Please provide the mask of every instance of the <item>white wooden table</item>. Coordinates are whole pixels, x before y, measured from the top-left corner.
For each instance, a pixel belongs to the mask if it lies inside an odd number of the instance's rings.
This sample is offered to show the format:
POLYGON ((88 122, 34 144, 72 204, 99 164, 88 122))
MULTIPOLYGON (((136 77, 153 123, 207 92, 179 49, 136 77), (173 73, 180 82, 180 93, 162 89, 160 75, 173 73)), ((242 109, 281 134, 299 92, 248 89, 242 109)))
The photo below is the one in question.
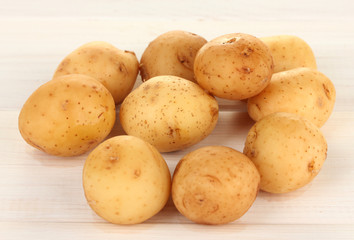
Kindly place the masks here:
MULTIPOLYGON (((214 1, 135 1, 131 0, 117 1, 112 0, 100 1, 89 0, 31 1, 1 0, 0 9, 0 228, 0 240, 20 239, 178 239, 354 239, 354 161, 352 155, 354 148, 354 14, 354 5, 352 0, 342 1, 229 1, 224 0, 214 1), (178 213, 171 200, 161 212, 143 224, 128 226, 113 225, 99 218, 86 203, 82 189, 81 174, 84 161, 87 155, 71 158, 61 158, 47 155, 27 145, 21 137, 17 127, 17 118, 23 103, 36 88, 50 79, 56 67, 65 55, 84 43, 95 40, 107 41, 120 48, 134 51, 139 58, 149 42, 160 34, 175 29, 187 30, 203 36, 209 40, 222 34, 236 32, 248 33, 259 37, 283 34, 293 34, 301 37, 310 44, 317 58, 318 68, 334 82, 337 92, 337 100, 333 114, 322 130, 328 142, 328 157, 320 173, 311 184, 290 194, 273 195, 261 192, 250 210, 240 219, 230 224, 218 226, 207 226, 194 224, 178 213)), ((209 137, 197 145, 183 151, 163 155, 172 173, 179 159, 188 152, 202 146, 220 144, 242 151, 246 134, 253 123, 248 117, 244 102, 220 101, 221 114, 217 127, 209 137)), ((117 122, 111 136, 124 133, 117 122)))

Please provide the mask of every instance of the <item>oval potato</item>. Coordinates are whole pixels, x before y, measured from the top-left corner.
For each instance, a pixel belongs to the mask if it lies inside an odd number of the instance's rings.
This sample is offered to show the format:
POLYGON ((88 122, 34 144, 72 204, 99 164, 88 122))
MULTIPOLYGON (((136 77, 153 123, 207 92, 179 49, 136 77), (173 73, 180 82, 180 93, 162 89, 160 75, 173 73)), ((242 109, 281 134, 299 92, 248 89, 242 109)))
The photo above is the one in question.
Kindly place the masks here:
POLYGON ((315 69, 305 68, 297 68, 294 69, 273 74, 270 84, 258 95, 248 99, 248 113, 253 120, 257 121, 270 114, 276 112, 288 112, 297 114, 311 121, 319 127, 323 126, 330 116, 333 110, 336 96, 335 88, 332 82, 322 73, 315 69))
POLYGON ((246 99, 259 93, 267 86, 271 78, 273 71, 273 62, 271 54, 267 46, 257 38, 251 35, 238 33, 224 35, 216 38, 207 43, 198 51, 194 64, 194 71, 198 84, 212 94, 218 97, 233 100, 239 100, 246 99))
POLYGON ((207 41, 202 37, 196 34, 184 31, 176 31, 167 32, 159 36, 151 42, 145 50, 140 61, 140 72, 143 82, 155 76, 168 75, 172 75, 184 78, 195 82, 193 69, 195 56, 198 51, 207 41))
POLYGON ((203 139, 211 133, 215 126, 218 118, 218 104, 214 97, 208 94, 196 84, 188 80, 174 76, 157 76, 143 83, 129 94, 122 104, 119 113, 121 124, 127 134, 139 137, 145 140, 154 146, 161 152, 169 152, 179 150, 194 145, 203 139))
POLYGON ((165 161, 159 152, 152 146, 148 143, 136 137, 130 136, 118 136, 109 139, 102 143, 93 150, 86 159, 83 171, 83 185, 87 201, 90 207, 101 217, 110 222, 117 224, 133 224, 140 223, 150 218, 159 212, 165 205, 170 195, 171 176, 169 170, 165 161))
POLYGON ((82 154, 96 146, 100 142, 109 134, 114 124, 116 116, 114 100, 108 90, 99 82, 90 76, 74 74, 56 78, 40 86, 26 101, 21 110, 18 121, 20 132, 25 141, 34 147, 49 154, 63 156, 73 156, 82 154))
POLYGON ((325 139, 318 127, 309 121, 295 114, 278 112, 267 116, 254 124, 248 133, 243 153, 251 159, 257 168, 261 176, 260 189, 272 193, 284 193, 293 191, 304 186, 313 180, 322 167, 327 155, 327 144, 325 139))
POLYGON ((121 50, 106 42, 100 41, 96 41, 94 42, 90 42, 83 45, 64 58, 57 68, 53 78, 64 75, 71 74, 82 74, 90 76, 98 80, 109 90, 113 97, 116 104, 121 103, 132 89, 137 77, 139 69, 139 64, 134 52, 121 50))
POLYGON ((307 67, 316 69, 317 67, 316 60, 313 52, 310 46, 302 39, 296 36, 286 35, 280 35, 276 36, 264 37, 260 38, 269 48, 273 57, 274 63, 274 73, 288 70, 300 67, 307 67))
POLYGON ((196 150, 188 154, 181 159, 176 167, 173 177, 172 186, 172 199, 177 209, 186 217, 195 222, 205 224, 223 224, 234 221, 244 215, 254 202, 257 194, 260 180, 260 176, 256 168, 249 158, 243 154, 231 148, 220 146, 208 146, 196 150))

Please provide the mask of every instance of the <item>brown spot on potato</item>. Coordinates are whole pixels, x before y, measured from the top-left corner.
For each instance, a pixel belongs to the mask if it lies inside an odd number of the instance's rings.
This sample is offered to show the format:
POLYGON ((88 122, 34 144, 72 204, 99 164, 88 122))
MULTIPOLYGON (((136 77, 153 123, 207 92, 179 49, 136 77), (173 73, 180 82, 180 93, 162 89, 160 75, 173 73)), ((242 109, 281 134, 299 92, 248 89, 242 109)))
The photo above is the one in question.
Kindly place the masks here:
POLYGON ((318 107, 321 108, 324 106, 323 99, 320 97, 318 97, 316 102, 318 107))
POLYGON ((221 181, 215 176, 211 175, 207 174, 209 175, 204 175, 205 179, 206 177, 208 181, 209 182, 213 184, 221 184, 221 181))
POLYGON ((96 140, 92 140, 87 143, 90 145, 92 145, 96 143, 98 141, 96 140))
POLYGON ((168 129, 169 127, 169 131, 168 135, 174 138, 179 137, 180 137, 180 129, 178 128, 173 128, 169 126, 168 129))
POLYGON ((127 71, 126 67, 124 63, 119 63, 119 71, 122 72, 127 73, 127 71))
POLYGON ((61 106, 64 111, 68 110, 67 109, 67 106, 69 102, 69 100, 65 100, 64 104, 63 102, 61 106))
POLYGON ((210 110, 210 114, 212 117, 213 118, 219 117, 218 116, 218 109, 214 107, 211 107, 210 110))
POLYGON ((259 112, 261 112, 261 108, 257 102, 255 105, 259 112))
MULTIPOLYGON (((117 162, 119 159, 119 157, 117 156, 110 156, 109 161, 112 165, 113 164, 117 163, 117 162)), ((108 149, 109 149, 109 146, 105 147, 108 149)))
POLYGON ((135 169, 134 172, 134 178, 136 178, 140 177, 141 173, 141 170, 139 169, 135 169))
POLYGON ((241 55, 245 57, 249 57, 253 52, 255 50, 251 49, 253 48, 247 47, 245 49, 244 48, 242 52, 241 50, 241 55))
POLYGON ((315 167, 315 162, 313 159, 310 163, 309 161, 308 167, 308 171, 312 174, 316 172, 315 167))
POLYGON ((201 205, 205 200, 205 196, 202 194, 195 194, 194 197, 197 203, 201 205))
POLYGON ((324 90, 326 96, 330 101, 331 99, 331 95, 330 91, 327 86, 323 83, 322 86, 324 90))
POLYGON ((131 54, 135 56, 136 56, 135 52, 127 50, 124 50, 125 53, 131 54))
POLYGON ((234 37, 225 42, 222 44, 228 44, 232 43, 236 41, 236 37, 234 37))
POLYGON ((255 149, 251 149, 250 154, 251 157, 253 158, 257 156, 257 151, 256 153, 255 149))
MULTIPOLYGON (((188 57, 189 56, 187 56, 184 54, 180 52, 177 53, 177 58, 178 60, 182 65, 188 69, 192 69, 193 68, 193 64, 188 57)), ((190 55, 192 55, 191 52, 190 55)))
POLYGON ((214 204, 212 207, 210 212, 208 213, 214 213, 219 210, 219 204, 214 204))
POLYGON ((142 81, 144 82, 150 78, 149 74, 148 73, 144 64, 142 62, 139 66, 139 69, 142 81))
POLYGON ((241 69, 243 73, 248 74, 249 74, 254 71, 250 68, 249 67, 243 66, 241 69))

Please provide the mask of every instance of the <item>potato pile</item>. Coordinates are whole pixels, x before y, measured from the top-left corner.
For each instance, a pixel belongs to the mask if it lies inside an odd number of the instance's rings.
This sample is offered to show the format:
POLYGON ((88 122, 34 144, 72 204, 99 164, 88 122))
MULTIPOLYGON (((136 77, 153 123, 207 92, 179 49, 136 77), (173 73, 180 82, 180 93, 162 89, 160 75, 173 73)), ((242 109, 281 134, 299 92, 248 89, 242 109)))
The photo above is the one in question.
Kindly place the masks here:
POLYGON ((110 222, 118 224, 134 224, 143 222, 155 215, 164 207, 170 196, 178 211, 193 222, 204 224, 225 224, 236 220, 243 216, 253 204, 260 189, 272 193, 286 193, 302 187, 311 182, 321 169, 327 156, 327 143, 319 128, 324 125, 332 113, 336 96, 335 88, 331 80, 318 70, 314 55, 309 45, 298 37, 284 35, 260 38, 244 33, 233 33, 220 36, 208 41, 198 35, 184 31, 170 31, 159 36, 147 46, 139 62, 134 52, 121 50, 106 42, 91 42, 83 45, 65 57, 57 68, 52 79, 38 88, 24 104, 19 116, 19 131, 27 143, 46 153, 59 156, 77 156, 91 151, 87 156, 83 169, 83 186, 88 205, 100 216, 110 222), (238 101, 247 101, 248 114, 255 121, 246 138, 243 153, 225 146, 207 146, 199 148, 182 156, 175 169, 172 178, 168 166, 161 153, 178 151, 193 146, 209 136, 214 130, 219 117, 218 101, 215 97, 238 101), (106 139, 115 124, 120 124, 127 135, 116 136, 106 139), (133 90, 139 72, 143 82, 133 90), (119 122, 116 123, 116 110, 119 110, 119 122))

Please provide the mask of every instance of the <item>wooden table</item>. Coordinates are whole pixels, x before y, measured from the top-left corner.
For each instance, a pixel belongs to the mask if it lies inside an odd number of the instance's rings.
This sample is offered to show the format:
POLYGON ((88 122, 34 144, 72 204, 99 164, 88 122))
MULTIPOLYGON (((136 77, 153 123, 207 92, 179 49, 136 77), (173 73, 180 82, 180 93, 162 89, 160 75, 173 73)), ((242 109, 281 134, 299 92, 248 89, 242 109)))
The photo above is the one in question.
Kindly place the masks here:
MULTIPOLYGON (((354 148, 354 43, 354 6, 352 1, 248 1, 157 1, 95 1, 91 0, 33 1, 2 0, 0 6, 0 111, 0 240, 18 239, 174 239, 354 239, 354 161, 350 153, 354 148), (87 154, 78 157, 62 158, 47 155, 27 145, 21 137, 17 127, 17 118, 23 103, 35 89, 50 79, 59 62, 70 52, 84 43, 95 40, 107 41, 120 48, 134 51, 139 58, 150 41, 164 32, 176 29, 185 30, 199 34, 209 40, 222 34, 236 32, 248 33, 259 37, 283 34, 291 34, 299 36, 309 43, 316 56, 319 70, 332 79, 337 91, 337 99, 334 111, 327 123, 321 128, 328 142, 328 157, 319 175, 308 185, 294 192, 276 195, 261 192, 250 210, 240 219, 230 224, 218 226, 207 226, 194 224, 179 214, 171 200, 162 211, 145 223, 131 226, 121 226, 108 223, 96 215, 88 206, 84 197, 81 179, 82 168, 87 154)), ((249 119, 244 102, 220 101, 220 119, 214 131, 207 139, 188 149, 173 153, 163 154, 172 173, 179 159, 186 153, 202 146, 220 144, 242 151, 246 135, 253 122, 249 119)), ((118 121, 111 135, 123 134, 118 121)), ((139 76, 137 84, 142 82, 139 76)))

